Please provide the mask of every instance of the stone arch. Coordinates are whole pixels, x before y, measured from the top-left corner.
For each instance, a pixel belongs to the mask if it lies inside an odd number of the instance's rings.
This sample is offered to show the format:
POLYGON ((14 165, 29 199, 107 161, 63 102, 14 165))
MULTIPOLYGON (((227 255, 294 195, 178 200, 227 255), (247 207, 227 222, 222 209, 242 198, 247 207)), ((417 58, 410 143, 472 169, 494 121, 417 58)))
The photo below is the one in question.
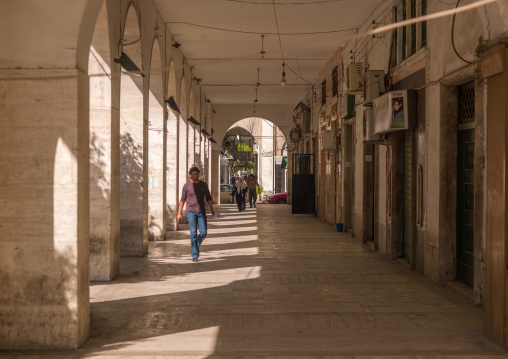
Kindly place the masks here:
POLYGON ((221 137, 218 137, 221 141, 229 130, 235 127, 240 127, 244 129, 249 132, 253 132, 241 121, 251 118, 259 118, 267 121, 275 125, 282 132, 283 138, 284 143, 287 143, 287 140, 288 136, 279 125, 275 122, 269 119, 259 117, 255 116, 257 117, 251 116, 253 117, 247 117, 238 119, 230 125, 227 129, 222 131, 223 133, 221 137))
POLYGON ((96 26, 95 27, 97 19, 105 0, 88 0, 84 9, 82 18, 80 24, 76 55, 76 62, 77 68, 82 70, 83 72, 88 73, 89 57, 90 47, 96 26))
MULTIPOLYGON (((219 141, 228 129, 234 124, 243 119, 248 118, 253 116, 252 107, 243 105, 231 105, 227 106, 217 105, 215 108, 217 113, 214 116, 214 129, 217 137, 214 136, 217 141, 219 141)), ((255 116, 266 119, 275 124, 283 132, 286 139, 288 138, 290 130, 292 129, 294 125, 292 120, 294 112, 292 106, 261 106, 257 107, 255 116)))
MULTIPOLYGON (((287 177, 285 172, 281 179, 284 183, 277 184, 278 177, 274 171, 276 167, 277 160, 281 160, 282 150, 287 138, 283 131, 272 121, 258 117, 246 117, 235 122, 225 131, 219 143, 223 150, 225 136, 234 133, 235 129, 243 133, 250 133, 253 139, 249 144, 252 149, 251 159, 255 164, 254 172, 258 175, 259 182, 267 192, 281 191, 277 188, 287 189, 287 177), (258 122, 249 128, 249 120, 258 122), (276 131, 274 139, 274 125, 276 131)), ((221 167, 220 172, 223 178, 227 171, 221 167)), ((214 158, 214 161, 218 160, 218 158, 214 158)))
POLYGON ((165 162, 166 158, 164 148, 165 137, 164 104, 163 68, 159 42, 155 37, 152 43, 148 73, 149 92, 148 90, 148 240, 163 240, 165 237, 165 193, 164 189, 165 179, 165 162))
POLYGON ((121 40, 120 51, 126 53, 130 58, 141 70, 143 69, 141 31, 139 10, 132 1, 128 6, 124 18, 124 23, 121 40))
MULTIPOLYGON (((120 84, 120 254, 124 256, 142 256, 148 252, 148 232, 147 199, 148 175, 146 169, 146 157, 147 145, 144 139, 148 126, 144 123, 143 96, 143 76, 121 69, 120 84)), ((138 10, 134 4, 130 3, 127 7, 121 41, 121 50, 126 53, 137 66, 142 70, 141 39, 138 10)))

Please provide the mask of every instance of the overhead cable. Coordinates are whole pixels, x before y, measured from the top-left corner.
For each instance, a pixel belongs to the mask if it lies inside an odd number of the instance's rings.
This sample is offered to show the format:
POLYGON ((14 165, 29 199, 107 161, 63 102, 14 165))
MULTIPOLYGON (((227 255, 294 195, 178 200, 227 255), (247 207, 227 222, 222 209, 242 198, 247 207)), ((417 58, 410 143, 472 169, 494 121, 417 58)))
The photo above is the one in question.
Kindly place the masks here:
POLYGON ((186 22, 176 22, 170 21, 165 24, 179 24, 191 26, 204 28, 213 30, 229 32, 238 33, 260 35, 269 35, 292 36, 313 35, 322 34, 328 34, 344 32, 355 30, 356 28, 341 29, 333 30, 312 32, 290 33, 268 32, 258 32, 229 29, 215 27, 186 22))
MULTIPOLYGON (((345 0, 317 0, 319 1, 295 2, 281 3, 277 5, 313 5, 317 4, 330 3, 342 2, 345 0)), ((225 1, 243 3, 255 5, 272 5, 271 3, 267 2, 261 2, 242 0, 227 0, 225 1)))

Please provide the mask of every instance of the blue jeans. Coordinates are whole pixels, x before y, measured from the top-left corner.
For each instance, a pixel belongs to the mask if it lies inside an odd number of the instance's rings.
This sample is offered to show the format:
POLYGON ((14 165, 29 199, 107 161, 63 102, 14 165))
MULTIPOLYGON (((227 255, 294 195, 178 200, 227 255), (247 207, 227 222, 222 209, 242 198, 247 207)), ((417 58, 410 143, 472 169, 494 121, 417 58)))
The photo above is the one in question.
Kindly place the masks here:
POLYGON ((191 254, 193 259, 199 257, 199 249, 201 245, 207 234, 207 221, 205 212, 198 212, 188 211, 187 214, 189 225, 191 241, 191 254), (197 231, 198 227, 201 234, 197 235, 197 231))

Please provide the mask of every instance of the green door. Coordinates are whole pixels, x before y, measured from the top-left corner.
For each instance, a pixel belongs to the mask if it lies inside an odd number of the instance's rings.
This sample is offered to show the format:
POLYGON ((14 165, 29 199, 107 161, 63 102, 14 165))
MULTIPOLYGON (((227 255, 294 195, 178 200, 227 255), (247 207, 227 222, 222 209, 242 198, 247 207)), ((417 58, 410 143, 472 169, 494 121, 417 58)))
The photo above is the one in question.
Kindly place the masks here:
POLYGON ((411 255, 411 184, 412 154, 412 130, 408 130, 404 132, 403 161, 403 256, 406 261, 410 263, 411 255))
POLYGON ((474 143, 475 133, 474 129, 458 131, 458 156, 457 203, 457 278, 470 285, 473 286, 474 250, 474 143))

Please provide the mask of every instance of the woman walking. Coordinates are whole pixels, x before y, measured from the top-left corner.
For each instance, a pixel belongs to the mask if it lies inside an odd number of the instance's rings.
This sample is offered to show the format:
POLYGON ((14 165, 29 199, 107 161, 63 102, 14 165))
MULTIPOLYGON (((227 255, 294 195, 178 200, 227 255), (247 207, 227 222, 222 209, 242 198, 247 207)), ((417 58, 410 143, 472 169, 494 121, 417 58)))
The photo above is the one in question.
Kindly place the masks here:
POLYGON ((233 190, 231 195, 236 197, 236 201, 238 208, 240 212, 245 210, 246 205, 245 200, 245 196, 247 189, 247 188, 242 177, 241 176, 233 189, 233 190))

